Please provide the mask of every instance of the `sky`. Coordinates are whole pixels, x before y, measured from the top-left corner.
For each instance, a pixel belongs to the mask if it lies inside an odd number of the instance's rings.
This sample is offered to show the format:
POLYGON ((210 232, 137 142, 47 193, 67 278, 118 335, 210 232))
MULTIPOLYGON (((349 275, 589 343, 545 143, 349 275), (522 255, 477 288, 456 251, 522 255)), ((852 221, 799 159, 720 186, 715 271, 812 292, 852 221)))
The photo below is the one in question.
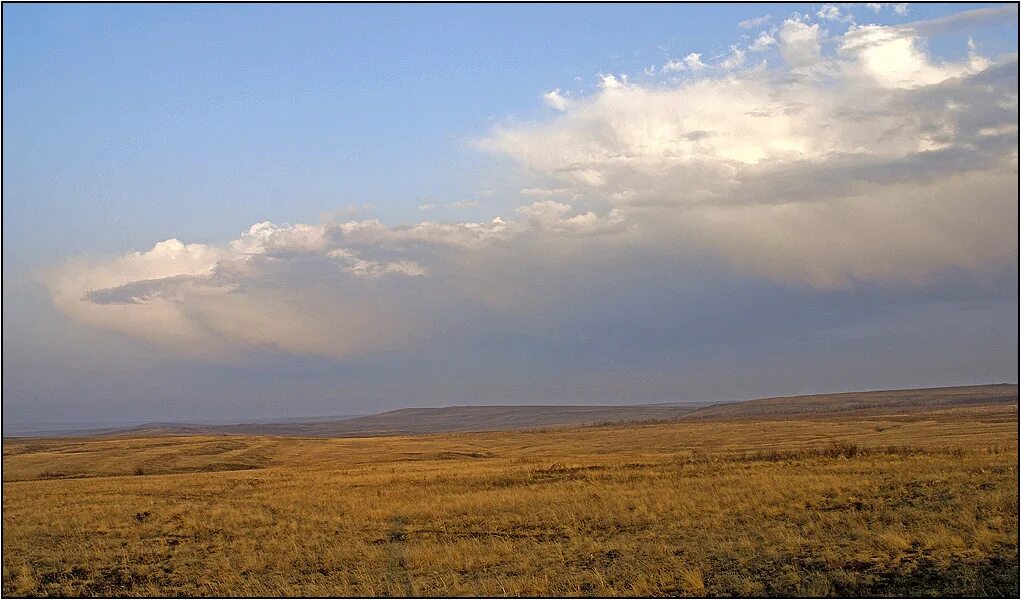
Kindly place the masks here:
POLYGON ((158 421, 239 422, 269 418, 372 413, 401 407, 479 404, 702 402, 833 391, 1018 381, 1018 12, 1015 4, 519 5, 3 5, 3 430, 158 421))

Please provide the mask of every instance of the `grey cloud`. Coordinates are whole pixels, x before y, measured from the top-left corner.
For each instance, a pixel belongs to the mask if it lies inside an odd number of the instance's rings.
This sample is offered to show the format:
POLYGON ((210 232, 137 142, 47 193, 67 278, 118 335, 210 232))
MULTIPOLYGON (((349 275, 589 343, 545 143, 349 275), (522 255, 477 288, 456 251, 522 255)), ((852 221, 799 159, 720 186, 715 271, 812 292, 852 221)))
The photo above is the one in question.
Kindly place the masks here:
POLYGON ((681 135, 681 139, 692 141, 697 141, 709 138, 715 134, 711 131, 707 130, 694 130, 685 133, 681 135))
POLYGON ((1018 5, 1011 5, 970 10, 939 18, 928 20, 918 21, 900 26, 899 29, 909 30, 919 35, 926 36, 931 36, 960 29, 969 26, 991 21, 998 21, 1011 18, 1016 23, 1018 15, 1018 5))
POLYGON ((171 299, 187 288, 192 292, 203 293, 221 294, 234 289, 229 285, 217 285, 208 278, 191 276, 176 276, 165 278, 137 281, 115 287, 90 291, 83 295, 82 300, 88 302, 96 304, 142 304, 160 299, 171 299))

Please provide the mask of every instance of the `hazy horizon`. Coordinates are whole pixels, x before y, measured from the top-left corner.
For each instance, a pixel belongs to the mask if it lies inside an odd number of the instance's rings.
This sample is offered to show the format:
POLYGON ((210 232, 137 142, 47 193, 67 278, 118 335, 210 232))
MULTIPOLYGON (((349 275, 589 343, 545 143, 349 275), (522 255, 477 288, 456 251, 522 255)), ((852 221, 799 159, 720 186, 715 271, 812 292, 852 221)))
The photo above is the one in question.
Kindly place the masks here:
MULTIPOLYGON (((322 414, 298 416, 286 415, 251 417, 237 416, 212 419, 182 417, 165 421, 147 420, 66 422, 62 421, 46 422, 39 421, 23 423, 4 421, 3 436, 55 435, 99 431, 107 429, 120 429, 148 425, 214 425, 279 424, 305 422, 327 422, 383 414, 404 409, 484 408, 529 407, 591 407, 666 406, 706 406, 741 403, 745 401, 772 398, 755 396, 713 401, 700 401, 696 400, 655 403, 632 403, 628 404, 614 403, 589 404, 583 403, 507 404, 437 404, 397 407, 372 413, 322 414)), ((1018 382, 988 382, 977 384, 949 385, 938 388, 903 388, 908 389, 935 389, 1006 385, 1018 386, 1018 382)), ((807 393, 803 395, 890 391, 870 388, 866 389, 807 393)))
POLYGON ((817 393, 1018 382, 1017 6, 1000 4, 816 5, 372 5, 4 5, 3 10, 3 429, 88 423, 227 422, 376 413, 404 407, 511 404, 642 404, 723 401, 817 393))

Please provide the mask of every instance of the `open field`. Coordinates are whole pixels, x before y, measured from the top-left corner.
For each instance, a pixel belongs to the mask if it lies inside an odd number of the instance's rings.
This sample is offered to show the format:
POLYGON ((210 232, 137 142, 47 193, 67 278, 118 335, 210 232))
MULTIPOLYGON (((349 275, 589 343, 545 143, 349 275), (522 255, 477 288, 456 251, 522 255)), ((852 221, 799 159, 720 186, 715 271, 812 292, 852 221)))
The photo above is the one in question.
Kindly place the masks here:
POLYGON ((806 595, 1009 595, 1018 593, 1018 413, 1014 386, 1012 403, 914 404, 846 416, 837 411, 657 423, 399 437, 317 439, 229 435, 5 440, 3 462, 3 592, 8 595, 806 595))

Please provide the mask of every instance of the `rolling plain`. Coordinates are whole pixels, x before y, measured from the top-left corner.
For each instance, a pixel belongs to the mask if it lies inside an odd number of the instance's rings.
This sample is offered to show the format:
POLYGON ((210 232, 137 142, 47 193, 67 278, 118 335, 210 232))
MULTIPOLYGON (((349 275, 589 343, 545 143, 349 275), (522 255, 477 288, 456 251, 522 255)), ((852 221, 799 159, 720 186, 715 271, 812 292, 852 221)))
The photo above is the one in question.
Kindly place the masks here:
MULTIPOLYGON (((149 428, 70 438, 8 438, 3 443, 3 594, 13 596, 131 595, 485 596, 723 596, 1016 596, 1018 592, 1018 389, 1016 384, 770 399, 692 408, 662 420, 623 421, 465 432, 465 413, 444 432, 407 434, 416 414, 401 413, 402 424, 372 422, 376 436, 318 425, 317 436, 279 429, 172 431, 149 428)), ((430 427, 444 429, 434 414, 430 427)))

